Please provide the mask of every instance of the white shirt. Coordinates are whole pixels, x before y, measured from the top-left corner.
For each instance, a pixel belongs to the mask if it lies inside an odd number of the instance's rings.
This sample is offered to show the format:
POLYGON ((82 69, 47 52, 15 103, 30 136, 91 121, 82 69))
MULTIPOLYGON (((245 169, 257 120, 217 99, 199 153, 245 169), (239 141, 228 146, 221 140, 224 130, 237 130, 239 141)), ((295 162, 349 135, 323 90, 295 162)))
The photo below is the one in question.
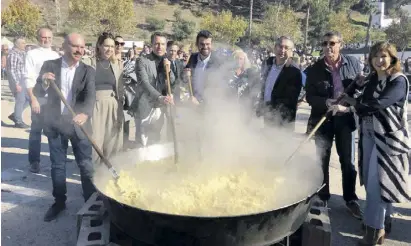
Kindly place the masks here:
MULTIPOLYGON (((72 91, 73 81, 76 70, 79 66, 79 62, 77 62, 74 66, 70 67, 69 66, 64 59, 62 59, 61 76, 61 91, 65 98, 68 103, 70 104, 72 100, 72 91)), ((71 114, 65 106, 63 102, 61 102, 61 110, 62 114, 71 114)))
POLYGON ((274 63, 272 66, 270 71, 265 82, 264 101, 267 102, 271 101, 271 96, 273 89, 280 74, 284 66, 284 64, 278 66, 274 63))
POLYGON ((197 59, 198 61, 195 68, 194 77, 192 82, 193 90, 194 95, 197 99, 202 100, 204 87, 204 80, 205 78, 204 73, 208 63, 210 60, 211 54, 206 58, 202 61, 199 53, 197 59))
POLYGON ((50 48, 44 48, 41 47, 28 51, 26 55, 23 76, 23 80, 27 88, 32 88, 35 86, 37 78, 38 78, 41 68, 44 62, 48 60, 54 60, 60 58, 60 55, 56 52, 54 51, 50 48))
POLYGON ((201 58, 200 54, 198 54, 198 59, 197 57, 198 61, 196 66, 196 70, 199 69, 200 69, 204 71, 210 59, 211 55, 211 54, 206 58, 203 60, 201 58))

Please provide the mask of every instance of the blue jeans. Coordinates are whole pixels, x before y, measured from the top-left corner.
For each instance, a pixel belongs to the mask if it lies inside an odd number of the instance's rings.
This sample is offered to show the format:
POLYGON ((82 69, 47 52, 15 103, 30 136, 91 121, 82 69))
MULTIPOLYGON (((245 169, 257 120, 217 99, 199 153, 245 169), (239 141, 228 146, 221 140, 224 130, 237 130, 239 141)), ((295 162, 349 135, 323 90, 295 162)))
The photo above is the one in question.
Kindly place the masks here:
POLYGON ((393 210, 392 204, 384 202, 381 198, 381 187, 379 182, 379 178, 377 156, 377 152, 374 137, 374 132, 372 124, 367 126, 366 124, 371 124, 369 123, 363 123, 363 138, 362 142, 363 154, 363 177, 366 193, 366 205, 364 213, 364 223, 369 226, 375 229, 383 229, 384 225, 385 217, 388 217, 392 214, 393 210))
POLYGON ((48 139, 50 152, 51 168, 51 173, 53 188, 53 194, 56 203, 65 203, 67 190, 66 185, 66 165, 68 142, 69 139, 72 145, 74 156, 80 171, 83 194, 85 201, 96 191, 92 181, 93 172, 92 159, 92 144, 86 139, 78 138, 76 134, 70 137, 64 135, 56 132, 55 134, 49 134, 48 139))
POLYGON ((29 107, 29 98, 26 90, 24 89, 20 92, 16 92, 14 96, 15 96, 15 99, 14 116, 16 120, 16 123, 23 123, 22 114, 24 110, 28 105, 29 107))
POLYGON ((47 98, 38 98, 39 104, 41 105, 40 114, 36 114, 32 112, 31 113, 31 120, 32 120, 30 132, 29 137, 29 151, 28 155, 29 163, 41 162, 40 161, 41 143, 41 139, 44 121, 43 123, 43 114, 44 106, 47 102, 47 98))

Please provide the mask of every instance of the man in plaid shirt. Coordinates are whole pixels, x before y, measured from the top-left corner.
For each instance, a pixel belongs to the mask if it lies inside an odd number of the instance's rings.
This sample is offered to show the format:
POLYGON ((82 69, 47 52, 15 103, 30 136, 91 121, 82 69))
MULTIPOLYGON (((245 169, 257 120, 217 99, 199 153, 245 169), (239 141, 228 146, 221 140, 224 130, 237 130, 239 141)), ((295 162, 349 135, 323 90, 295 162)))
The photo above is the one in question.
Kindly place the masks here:
POLYGON ((14 47, 9 53, 7 57, 7 75, 10 89, 13 94, 15 98, 15 104, 14 113, 10 114, 8 118, 15 123, 15 127, 20 128, 28 128, 29 126, 24 123, 22 118, 22 114, 24 110, 29 104, 29 100, 28 95, 23 82, 23 78, 25 55, 25 47, 26 45, 24 37, 16 37, 14 40, 14 47))

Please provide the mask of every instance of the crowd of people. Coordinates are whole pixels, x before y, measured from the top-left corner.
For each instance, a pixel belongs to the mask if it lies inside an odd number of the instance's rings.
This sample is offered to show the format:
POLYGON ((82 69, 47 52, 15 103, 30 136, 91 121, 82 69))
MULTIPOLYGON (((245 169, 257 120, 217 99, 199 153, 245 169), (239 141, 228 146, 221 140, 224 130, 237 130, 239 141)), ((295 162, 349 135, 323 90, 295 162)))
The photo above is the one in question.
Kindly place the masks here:
POLYGON ((357 58, 342 54, 343 38, 339 32, 326 32, 321 40, 322 56, 317 58, 302 55, 299 59, 294 58, 295 45, 291 38, 284 36, 277 38, 273 52, 264 56, 252 51, 217 52, 213 48, 213 34, 206 30, 198 32, 195 42, 198 52, 189 54, 181 50, 179 45, 161 33, 153 33, 149 44, 140 52, 135 48, 129 50, 124 58, 122 52, 125 43, 123 37, 104 32, 97 38, 94 52, 86 52, 84 37, 77 33, 66 35, 61 51, 52 51, 53 32, 47 28, 40 28, 37 33, 39 47, 26 51, 24 37, 15 37, 13 49, 8 53, 5 70, 15 101, 14 112, 8 117, 20 128, 30 128, 28 161, 30 171, 37 174, 40 170, 41 133, 47 135, 50 153, 52 185, 55 202, 46 213, 44 221, 54 220, 66 207, 66 158, 69 139, 80 171, 84 200, 88 199, 95 190, 92 181, 94 168, 102 162, 81 128, 91 135, 106 158, 110 158, 128 148, 144 147, 161 142, 161 131, 168 126, 167 120, 170 116, 166 109, 167 105, 181 106, 190 105, 202 118, 218 87, 227 100, 236 101, 245 112, 243 121, 247 122, 255 115, 263 118, 265 127, 286 128, 293 127, 301 98, 301 92, 305 91, 305 99, 312 108, 308 123, 308 133, 314 128, 326 113, 332 113, 315 134, 315 142, 322 166, 325 186, 319 192, 320 206, 327 207, 330 198, 329 171, 331 149, 335 140, 342 173, 343 196, 347 208, 355 218, 362 219, 365 231, 358 245, 374 245, 381 242, 391 231, 392 204, 411 201, 408 188, 410 171, 408 157, 410 147, 407 120, 407 109, 409 81, 401 71, 401 65, 395 46, 387 42, 377 42, 373 46, 367 60, 369 74, 364 76, 365 67, 357 58), (359 177, 366 190, 366 205, 363 213, 356 194, 355 137, 358 129, 359 135, 359 177), (31 105, 31 126, 26 125, 22 117, 23 109, 31 105), (130 140, 130 129, 132 120, 135 124, 135 141, 130 140), (54 85, 58 87, 74 113, 64 104, 54 85))

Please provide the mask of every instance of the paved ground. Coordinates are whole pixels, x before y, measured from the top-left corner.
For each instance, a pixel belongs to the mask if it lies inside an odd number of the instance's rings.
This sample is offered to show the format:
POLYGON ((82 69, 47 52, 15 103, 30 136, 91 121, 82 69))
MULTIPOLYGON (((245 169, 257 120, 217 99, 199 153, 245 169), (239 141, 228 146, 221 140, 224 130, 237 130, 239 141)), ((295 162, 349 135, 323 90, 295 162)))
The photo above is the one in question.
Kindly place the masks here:
MULTIPOLYGON (((58 246, 69 245, 75 245, 76 239, 76 214, 83 204, 79 179, 79 172, 74 162, 69 162, 67 166, 68 198, 66 211, 55 221, 49 223, 43 222, 43 216, 45 212, 52 203, 50 169, 47 140, 43 136, 41 158, 41 173, 36 175, 28 172, 27 150, 28 142, 28 131, 13 128, 10 121, 7 117, 13 110, 13 101, 7 87, 7 82, 3 81, 2 86, 1 117, 2 123, 1 134, 1 169, 2 173, 1 212, 1 244, 5 246, 31 245, 35 246, 54 245, 58 246)), ((346 246, 355 245, 355 240, 360 236, 360 222, 349 215, 345 209, 341 194, 341 177, 336 156, 334 150, 331 167, 331 187, 333 194, 330 204, 330 212, 333 235, 332 236, 332 246, 346 246)), ((411 245, 411 204, 402 204, 397 206, 393 227, 393 231, 385 245, 394 246, 400 246, 411 245)), ((307 105, 303 105, 299 111, 299 119, 296 130, 300 132, 304 131, 309 112, 307 105)), ((358 186, 358 194, 362 200, 365 196, 363 188, 358 186)), ((30 123, 28 109, 24 114, 26 122, 30 123)))

